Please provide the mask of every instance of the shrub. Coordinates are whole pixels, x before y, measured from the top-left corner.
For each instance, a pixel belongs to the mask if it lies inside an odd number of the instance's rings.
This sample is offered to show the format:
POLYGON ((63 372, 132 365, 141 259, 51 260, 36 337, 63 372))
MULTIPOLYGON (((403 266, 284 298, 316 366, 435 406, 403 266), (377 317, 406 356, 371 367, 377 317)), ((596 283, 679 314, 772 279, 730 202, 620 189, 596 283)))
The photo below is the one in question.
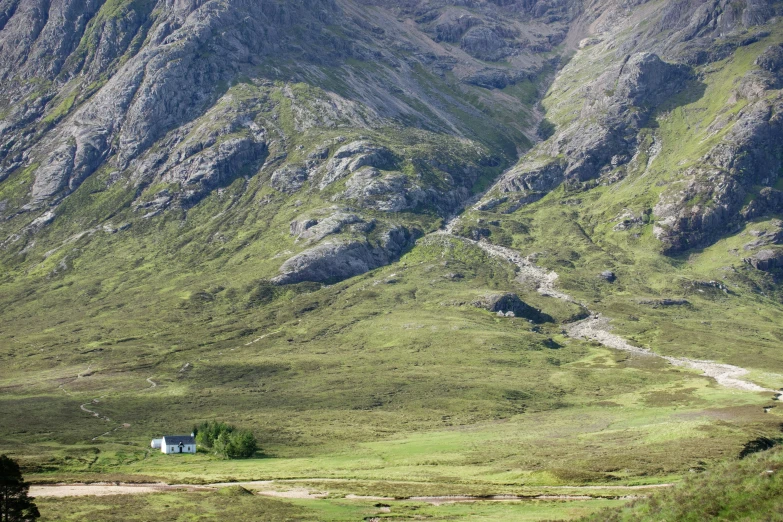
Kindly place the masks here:
POLYGON ((215 421, 207 421, 198 426, 194 429, 197 444, 209 450, 215 454, 230 459, 252 457, 258 449, 256 438, 250 430, 239 430, 233 426, 226 423, 215 421))

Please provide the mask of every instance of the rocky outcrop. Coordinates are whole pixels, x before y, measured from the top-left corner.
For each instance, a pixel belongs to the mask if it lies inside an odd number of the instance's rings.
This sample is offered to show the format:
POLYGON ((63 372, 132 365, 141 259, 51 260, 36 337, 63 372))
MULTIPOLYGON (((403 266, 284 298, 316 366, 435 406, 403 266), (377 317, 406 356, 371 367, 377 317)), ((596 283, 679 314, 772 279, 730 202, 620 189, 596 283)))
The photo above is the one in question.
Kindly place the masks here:
POLYGON ((226 184, 244 173, 253 174, 266 156, 268 150, 265 142, 256 140, 250 137, 231 138, 215 144, 208 148, 180 162, 165 171, 162 180, 181 183, 185 188, 185 198, 189 204, 196 202, 213 189, 226 184))
POLYGON ((465 77, 463 81, 466 83, 489 89, 503 89, 507 87, 518 83, 526 79, 527 75, 523 71, 494 68, 484 68, 473 73, 465 77))
POLYGON ((282 192, 290 194, 299 190, 309 178, 309 172, 305 167, 296 165, 286 165, 276 170, 273 174, 270 181, 274 188, 282 192))
POLYGON ((759 191, 758 196, 753 199, 743 209, 741 213, 742 217, 747 220, 758 218, 770 214, 783 212, 783 191, 778 190, 770 187, 765 187, 759 191))
POLYGON ((482 19, 469 11, 465 10, 452 9, 444 12, 431 24, 436 41, 443 41, 453 43, 459 42, 465 33, 471 28, 484 23, 482 19))
POLYGON ((744 262, 750 265, 755 269, 766 272, 771 272, 783 270, 783 249, 778 249, 774 250, 770 249, 764 249, 752 256, 744 259, 744 262))
POLYGON ((617 103, 609 110, 621 114, 628 110, 629 105, 635 107, 645 109, 644 113, 635 115, 640 126, 646 123, 646 119, 649 115, 649 109, 656 107, 684 88, 684 83, 691 74, 690 68, 683 65, 664 62, 657 54, 646 52, 631 55, 624 64, 615 84, 615 91, 613 95, 617 103))
POLYGON ((783 85, 783 45, 774 45, 768 47, 757 59, 755 63, 757 65, 763 70, 770 74, 774 80, 772 87, 777 88, 781 88, 783 85))
POLYGON ((535 194, 543 195, 564 182, 580 183, 597 178, 603 173, 624 164, 632 157, 637 146, 637 133, 646 124, 653 109, 683 88, 690 73, 687 67, 662 61, 657 55, 645 52, 631 55, 623 62, 605 73, 591 90, 603 94, 588 103, 582 111, 582 115, 567 128, 559 131, 504 177, 496 186, 500 193, 523 192, 527 202, 536 200, 535 194))
POLYGON ((388 212, 400 212, 416 205, 421 199, 421 190, 412 190, 409 181, 405 175, 398 172, 383 174, 376 168, 367 166, 355 172, 346 183, 346 190, 341 197, 355 200, 363 207, 388 212))
POLYGON ((513 54, 514 50, 505 39, 504 40, 495 28, 484 26, 479 26, 469 29, 461 39, 460 44, 461 48, 471 55, 481 60, 490 61, 498 61, 513 54))
POLYGON ((503 294, 494 294, 483 297, 477 301, 473 302, 473 306, 507 317, 515 317, 527 319, 535 323, 539 324, 553 321, 552 317, 529 305, 520 299, 519 296, 513 293, 505 293, 503 294))
POLYGON ((686 181, 664 193, 654 209, 655 221, 654 234, 661 241, 664 253, 675 253, 707 244, 726 232, 737 227, 743 221, 783 209, 783 193, 768 186, 776 182, 783 166, 783 96, 779 94, 773 100, 763 99, 742 109, 735 124, 720 143, 701 159, 702 166, 693 168, 686 172, 686 181), (746 205, 746 199, 757 185, 767 186, 746 205))
POLYGON ((385 148, 366 141, 357 141, 348 144, 338 149, 332 158, 324 167, 319 186, 322 191, 334 182, 347 176, 357 171, 363 167, 386 168, 394 168, 394 156, 392 152, 385 148))
POLYGON ((414 244, 417 234, 400 225, 382 234, 376 241, 360 240, 328 241, 301 253, 288 260, 281 266, 279 275, 273 279, 274 283, 280 285, 293 284, 307 281, 314 282, 335 282, 359 275, 388 264, 399 257, 414 244))
POLYGON ((347 161, 347 171, 353 171, 355 164, 362 164, 370 161, 376 165, 363 165, 351 173, 345 182, 345 190, 333 196, 333 200, 346 200, 363 208, 384 212, 420 212, 426 209, 435 211, 442 216, 450 215, 461 208, 472 196, 472 189, 481 172, 480 166, 472 162, 454 163, 454 156, 444 157, 451 164, 446 164, 433 157, 426 158, 416 157, 411 159, 410 164, 413 168, 404 173, 396 169, 397 163, 389 163, 389 156, 383 152, 379 160, 367 159, 362 155, 342 159, 347 161), (383 167, 376 167, 381 161, 386 161, 383 167))
POLYGON ((716 45, 716 40, 725 35, 732 35, 735 31, 762 24, 780 12, 775 0, 708 0, 700 2, 675 1, 663 6, 661 15, 651 27, 648 34, 653 35, 664 32, 669 34, 667 45, 669 51, 687 63, 700 64, 724 58, 744 42, 733 42, 731 37, 724 40, 723 45, 716 45))
POLYGON ((750 251, 769 245, 783 245, 783 222, 774 219, 772 223, 775 228, 769 231, 751 230, 750 234, 756 238, 752 241, 744 245, 743 250, 750 251))
POLYGON ((311 243, 319 242, 328 236, 338 234, 344 230, 347 226, 365 222, 362 218, 354 214, 339 211, 323 219, 319 220, 307 218, 300 218, 294 221, 290 225, 291 236, 296 236, 298 240, 305 240, 311 243))

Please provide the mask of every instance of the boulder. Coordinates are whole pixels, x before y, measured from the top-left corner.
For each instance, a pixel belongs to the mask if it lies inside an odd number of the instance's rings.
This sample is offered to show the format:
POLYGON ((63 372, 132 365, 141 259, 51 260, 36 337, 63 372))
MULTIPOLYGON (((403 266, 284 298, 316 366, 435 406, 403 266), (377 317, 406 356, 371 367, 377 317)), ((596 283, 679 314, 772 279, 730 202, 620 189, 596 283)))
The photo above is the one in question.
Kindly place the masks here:
POLYGON ((494 294, 486 296, 474 302, 473 306, 484 309, 497 314, 498 316, 511 317, 518 317, 527 319, 537 323, 552 322, 553 318, 546 314, 522 301, 515 293, 505 293, 503 294, 494 294))
POLYGON ((607 270, 600 273, 598 277, 603 280, 609 283, 611 283, 615 282, 617 278, 615 273, 607 270))

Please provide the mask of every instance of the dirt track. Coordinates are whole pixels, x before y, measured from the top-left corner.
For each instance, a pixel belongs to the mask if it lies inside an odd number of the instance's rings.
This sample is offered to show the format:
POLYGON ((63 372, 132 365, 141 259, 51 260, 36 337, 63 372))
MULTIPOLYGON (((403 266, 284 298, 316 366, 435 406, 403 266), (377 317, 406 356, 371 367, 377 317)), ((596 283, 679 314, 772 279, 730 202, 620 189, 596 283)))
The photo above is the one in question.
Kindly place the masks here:
MULTIPOLYGON (((178 491, 214 491, 222 487, 241 486, 254 491, 258 495, 278 498, 315 500, 329 497, 330 493, 325 490, 300 487, 291 487, 291 489, 270 489, 275 483, 322 482, 328 483, 332 480, 320 479, 295 479, 282 481, 260 481, 217 483, 198 486, 190 485, 171 485, 163 483, 137 484, 111 483, 37 485, 30 486, 30 496, 38 498, 60 498, 86 496, 101 496, 145 494, 178 491)), ((657 484, 644 486, 577 486, 542 488, 543 489, 569 489, 573 494, 505 495, 475 496, 465 495, 443 496, 415 496, 400 498, 347 494, 343 498, 349 500, 400 501, 404 500, 430 503, 434 505, 459 502, 497 502, 543 500, 591 500, 597 498, 631 498, 631 493, 638 494, 639 490, 653 489, 672 486, 670 484, 657 484), (615 491, 628 491, 628 495, 602 495, 598 492, 603 489, 615 491), (590 495, 577 493, 591 491, 590 495)))
MULTIPOLYGON (((740 367, 710 361, 662 356, 650 350, 632 345, 620 336, 612 333, 609 319, 597 313, 590 311, 591 317, 567 326, 566 331, 571 337, 595 341, 607 347, 638 354, 663 358, 673 365, 698 370, 705 376, 713 378, 720 386, 754 392, 769 392, 780 396, 780 392, 760 386, 742 379, 749 371, 740 367)), ((586 305, 578 302, 570 296, 554 289, 558 276, 555 272, 549 272, 533 263, 515 251, 495 245, 464 239, 475 244, 494 257, 503 259, 519 267, 518 280, 533 285, 540 294, 577 304, 589 311, 586 305)))

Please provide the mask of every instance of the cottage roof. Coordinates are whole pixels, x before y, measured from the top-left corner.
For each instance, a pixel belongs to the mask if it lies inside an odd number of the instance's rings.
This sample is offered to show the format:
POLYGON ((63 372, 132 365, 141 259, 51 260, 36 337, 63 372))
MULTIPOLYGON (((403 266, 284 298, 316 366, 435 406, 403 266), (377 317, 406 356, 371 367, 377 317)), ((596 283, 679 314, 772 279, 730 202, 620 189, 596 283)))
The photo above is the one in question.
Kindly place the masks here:
POLYGON ((166 445, 179 445, 180 443, 184 445, 191 444, 195 444, 195 439, 192 435, 182 436, 169 436, 171 435, 163 437, 166 445))

